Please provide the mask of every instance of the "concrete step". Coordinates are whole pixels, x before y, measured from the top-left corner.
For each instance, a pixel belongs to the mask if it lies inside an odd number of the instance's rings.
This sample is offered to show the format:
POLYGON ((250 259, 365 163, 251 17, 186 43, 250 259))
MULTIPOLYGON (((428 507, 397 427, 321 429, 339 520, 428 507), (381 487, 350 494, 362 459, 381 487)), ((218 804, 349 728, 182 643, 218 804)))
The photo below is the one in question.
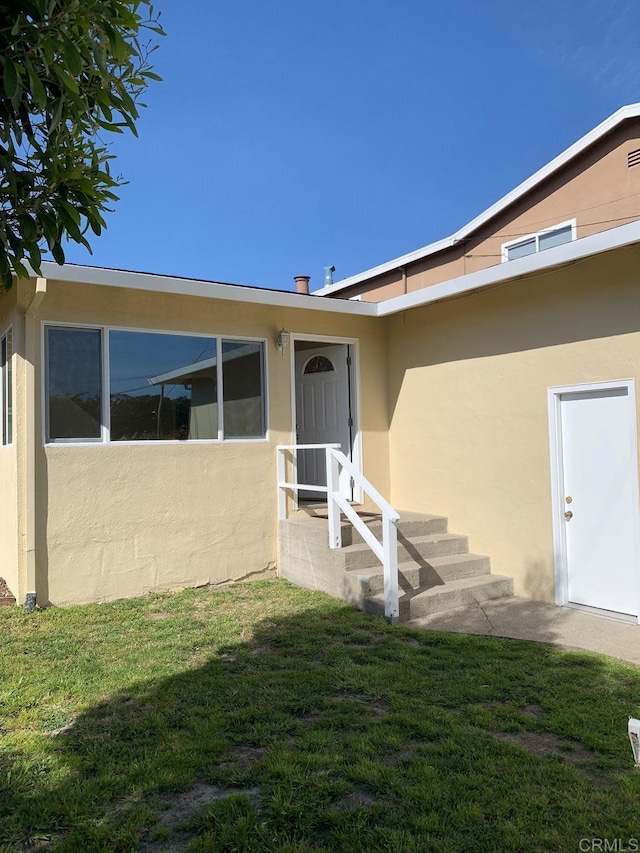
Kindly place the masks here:
MULTIPOLYGON (((415 562, 403 562, 398 565, 399 588, 405 592, 434 587, 462 578, 484 576, 490 573, 490 557, 473 554, 456 554, 439 557, 431 557, 421 565, 415 562)), ((352 595, 366 597, 382 593, 384 589, 384 580, 382 564, 362 572, 350 571, 345 576, 348 590, 352 595)))
MULTIPOLYGON (((397 523, 398 538, 412 538, 418 536, 425 536, 440 533, 447 533, 448 525, 448 519, 443 516, 404 512, 400 512, 400 519, 397 523)), ((349 521, 344 520, 341 525, 343 547, 364 542, 362 537, 349 521)), ((367 527, 380 542, 382 539, 382 518, 378 515, 362 513, 360 517, 367 527)))
MULTIPOLYGON (((419 590, 401 593, 399 601, 400 621, 404 622, 436 613, 489 600, 511 596, 513 592, 513 582, 511 578, 494 575, 483 575, 485 576, 461 578, 442 585, 423 590, 419 590)), ((384 616, 384 594, 378 594, 364 599, 364 609, 368 614, 384 616)))
MULTIPOLYGON (((430 558, 468 553, 468 537, 457 534, 440 533, 426 536, 415 536, 410 539, 398 536, 398 563, 409 562, 426 567, 430 558)), ((344 561, 344 567, 346 571, 353 571, 378 567, 379 562, 367 544, 354 544, 343 548, 335 552, 341 554, 344 561)))

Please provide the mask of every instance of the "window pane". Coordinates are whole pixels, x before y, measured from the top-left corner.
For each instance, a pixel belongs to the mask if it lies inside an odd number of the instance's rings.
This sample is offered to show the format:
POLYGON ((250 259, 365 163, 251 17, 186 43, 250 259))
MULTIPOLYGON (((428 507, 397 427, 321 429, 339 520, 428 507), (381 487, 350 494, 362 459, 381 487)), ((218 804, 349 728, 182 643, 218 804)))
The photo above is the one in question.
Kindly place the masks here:
POLYGON ((256 438, 265 436, 265 411, 263 381, 263 344, 243 341, 222 341, 224 413, 224 430, 225 438, 256 438))
POLYGON ((13 394, 12 383, 12 330, 10 329, 7 333, 3 343, 3 381, 4 398, 3 402, 4 418, 3 444, 12 444, 12 398, 13 394))
POLYGON ((111 331, 109 340, 111 441, 216 439, 218 435, 217 368, 216 339, 211 338, 142 332, 111 331))
POLYGON ((536 242, 535 238, 533 238, 513 246, 507 248, 508 261, 532 254, 536 252, 536 242))
POLYGON ((102 399, 101 376, 101 330, 49 328, 47 334, 48 439, 99 439, 101 435, 101 415, 102 399))
POLYGON ((0 342, 0 361, 2 384, 2 444, 5 445, 9 444, 8 437, 8 420, 7 416, 8 412, 7 399, 8 384, 7 379, 7 337, 3 336, 0 342))
POLYGON ((572 228, 570 225, 565 227, 539 235, 539 247, 541 251, 556 246, 572 241, 572 228))

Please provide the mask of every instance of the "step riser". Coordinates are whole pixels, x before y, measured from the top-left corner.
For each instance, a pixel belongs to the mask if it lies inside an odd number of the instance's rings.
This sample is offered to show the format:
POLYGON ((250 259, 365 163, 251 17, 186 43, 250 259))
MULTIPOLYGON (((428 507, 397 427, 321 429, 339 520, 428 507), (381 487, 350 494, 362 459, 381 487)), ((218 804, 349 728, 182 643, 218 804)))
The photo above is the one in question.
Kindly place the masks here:
MULTIPOLYGON (((509 578, 497 578, 491 583, 460 590, 448 590, 443 586, 442 592, 427 598, 416 596, 400 602, 400 621, 404 622, 410 619, 418 618, 484 601, 511 596, 513 592, 513 581, 509 578)), ((384 615, 384 607, 379 600, 365 599, 364 604, 364 611, 373 615, 384 615)))
MULTIPOLYGON (((418 541, 404 543, 398 541, 398 563, 407 562, 418 562, 422 559, 426 560, 430 557, 448 556, 468 553, 468 538, 464 536, 451 536, 451 537, 422 542, 418 541)), ((370 548, 353 551, 341 551, 344 558, 344 567, 346 571, 351 571, 378 567, 380 564, 370 548)))
MULTIPOLYGON (((450 564, 431 568, 418 566, 399 569, 399 588, 405 590, 409 589, 429 588, 462 578, 490 575, 490 560, 485 557, 480 557, 476 560, 450 564)), ((354 591, 360 591, 364 596, 375 595, 384 592, 384 578, 381 570, 371 575, 360 575, 356 573, 348 573, 347 578, 350 588, 354 591)))
MULTIPOLYGON (((448 521, 445 517, 436 517, 428 520, 421 520, 401 521, 397 523, 398 539, 421 536, 427 536, 442 533, 447 533, 448 521)), ((342 540, 343 546, 363 543, 364 539, 351 524, 342 524, 342 540)), ((373 522, 367 522, 366 526, 378 540, 382 540, 382 522, 377 520, 373 522)))

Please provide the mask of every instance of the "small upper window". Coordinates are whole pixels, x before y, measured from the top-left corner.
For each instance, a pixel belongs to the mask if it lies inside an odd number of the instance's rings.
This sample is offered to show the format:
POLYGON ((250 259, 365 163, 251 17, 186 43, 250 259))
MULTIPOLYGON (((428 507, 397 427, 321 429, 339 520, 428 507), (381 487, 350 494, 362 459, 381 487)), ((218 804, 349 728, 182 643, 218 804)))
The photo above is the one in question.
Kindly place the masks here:
POLYGON ((309 359, 306 364, 303 371, 304 374, 309 374, 327 372, 334 372, 334 367, 331 361, 326 357, 322 355, 318 355, 309 359))
POLYGON ((576 239, 576 219, 526 236, 520 239, 503 244, 502 249, 502 261, 513 260, 570 242, 576 239))

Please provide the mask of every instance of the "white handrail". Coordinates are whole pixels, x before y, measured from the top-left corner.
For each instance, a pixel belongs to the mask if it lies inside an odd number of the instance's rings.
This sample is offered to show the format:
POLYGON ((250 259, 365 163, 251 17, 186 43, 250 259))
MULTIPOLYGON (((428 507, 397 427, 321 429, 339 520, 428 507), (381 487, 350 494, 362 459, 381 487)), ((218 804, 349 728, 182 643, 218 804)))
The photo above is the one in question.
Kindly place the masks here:
POLYGON ((400 516, 369 482, 346 456, 341 450, 327 447, 326 452, 329 546, 332 550, 342 548, 341 509, 383 566, 385 611, 385 617, 393 624, 399 620, 397 532, 396 524, 400 516), (377 540, 359 516, 340 492, 340 470, 341 466, 355 480, 378 506, 382 514, 382 544, 377 540))
POLYGON ((400 516, 363 475, 341 450, 339 444, 277 445, 277 459, 279 520, 287 519, 287 492, 295 493, 299 490, 327 494, 329 546, 332 550, 342 548, 341 513, 343 513, 383 565, 384 582, 385 616, 392 623, 398 622, 399 613, 398 588, 397 522, 400 516), (382 516, 382 543, 376 538, 340 491, 340 471, 342 467, 380 509, 382 516), (297 479, 297 453, 301 450, 324 450, 326 459, 327 486, 286 481, 286 451, 291 452, 295 479, 297 479))

